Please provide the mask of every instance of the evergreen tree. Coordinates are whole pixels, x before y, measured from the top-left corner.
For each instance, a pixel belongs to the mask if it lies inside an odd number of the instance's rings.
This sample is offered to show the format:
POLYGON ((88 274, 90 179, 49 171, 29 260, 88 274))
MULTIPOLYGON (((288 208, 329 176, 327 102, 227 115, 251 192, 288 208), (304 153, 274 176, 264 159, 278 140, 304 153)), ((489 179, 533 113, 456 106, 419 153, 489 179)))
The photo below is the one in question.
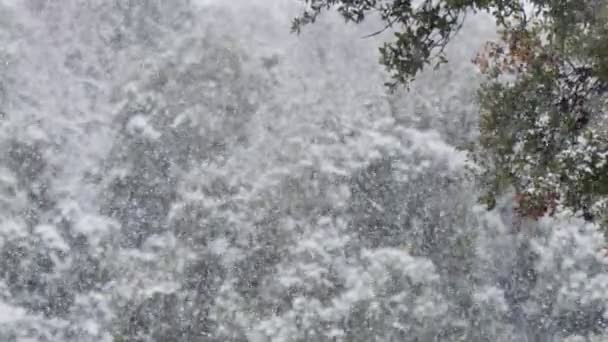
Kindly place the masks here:
POLYGON ((486 193, 482 199, 492 209, 498 196, 513 192, 522 216, 535 219, 559 209, 582 215, 585 219, 603 222, 607 219, 608 171, 608 132, 606 127, 605 100, 608 89, 607 49, 608 43, 608 9, 605 1, 589 0, 582 1, 538 0, 527 2, 515 0, 421 1, 386 1, 306 0, 309 9, 293 21, 293 29, 299 32, 303 25, 314 22, 323 10, 334 8, 349 22, 361 23, 367 16, 378 14, 386 26, 382 29, 394 33, 394 39, 380 47, 381 62, 392 75, 391 87, 401 84, 408 85, 426 65, 438 65, 446 62, 444 49, 461 27, 468 13, 481 11, 490 13, 496 20, 500 35, 498 40, 486 42, 473 61, 487 78, 479 91, 479 140, 471 149, 471 159, 476 162, 474 171, 486 193))

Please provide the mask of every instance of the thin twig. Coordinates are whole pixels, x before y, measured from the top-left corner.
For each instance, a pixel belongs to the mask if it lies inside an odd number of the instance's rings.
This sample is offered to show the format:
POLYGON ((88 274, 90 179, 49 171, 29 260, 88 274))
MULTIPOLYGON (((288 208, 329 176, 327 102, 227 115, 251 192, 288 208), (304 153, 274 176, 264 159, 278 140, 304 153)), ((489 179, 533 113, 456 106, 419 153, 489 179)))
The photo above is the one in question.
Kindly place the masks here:
POLYGON ((365 36, 361 37, 361 39, 364 39, 379 35, 388 29, 393 25, 395 21, 393 20, 394 21, 389 21, 389 23, 383 28, 377 31, 365 36))

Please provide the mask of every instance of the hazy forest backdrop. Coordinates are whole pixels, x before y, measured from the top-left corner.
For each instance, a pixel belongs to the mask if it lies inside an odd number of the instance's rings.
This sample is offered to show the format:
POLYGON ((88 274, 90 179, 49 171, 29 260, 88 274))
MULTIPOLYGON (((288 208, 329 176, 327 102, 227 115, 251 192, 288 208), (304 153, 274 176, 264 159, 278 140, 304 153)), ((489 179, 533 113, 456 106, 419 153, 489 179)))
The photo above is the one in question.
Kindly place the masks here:
MULTIPOLYGON (((540 175, 526 163, 549 152, 522 155, 491 134, 515 130, 505 117, 516 117, 517 110, 503 105, 498 87, 480 103, 477 91, 488 79, 484 61, 471 62, 486 42, 500 38, 491 14, 471 14, 445 51, 449 62, 435 71, 431 66, 418 73, 409 90, 399 87, 392 92, 383 84, 391 79, 379 61, 378 47, 393 36, 390 30, 362 39, 384 27, 382 19, 371 15, 359 24, 346 24, 338 12, 329 10, 297 35, 290 32, 293 18, 303 15, 302 3, 291 0, 106 1, 98 0, 0 0, 0 341, 104 342, 239 341, 402 341, 575 342, 608 340, 608 264, 601 220, 579 217, 576 205, 604 203, 596 192, 540 218, 520 212, 508 187, 491 176, 514 164, 522 178, 508 178, 517 189, 538 184, 526 178, 540 175), (516 154, 515 159, 473 162, 486 148, 499 155, 516 154), (480 119, 480 108, 504 109, 505 113, 490 113, 480 119), (485 145, 471 152, 470 145, 481 140, 485 145), (491 124, 486 118, 503 118, 491 124)), ((595 152, 567 155, 560 165, 584 165, 585 156, 606 155, 604 147, 577 141, 595 152)), ((571 183, 595 189, 606 181, 586 182, 571 183)), ((592 127, 603 130, 604 116, 597 114, 592 127)), ((525 103, 526 97, 514 92, 510 104, 525 103)), ((574 185, 563 194, 582 194, 574 185)))

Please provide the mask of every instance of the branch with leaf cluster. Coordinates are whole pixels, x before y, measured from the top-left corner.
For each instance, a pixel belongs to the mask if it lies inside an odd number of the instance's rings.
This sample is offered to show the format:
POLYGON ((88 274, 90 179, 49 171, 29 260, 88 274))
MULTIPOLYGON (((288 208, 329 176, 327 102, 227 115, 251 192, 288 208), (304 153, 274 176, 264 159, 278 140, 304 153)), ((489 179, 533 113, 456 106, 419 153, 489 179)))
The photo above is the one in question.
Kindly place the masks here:
POLYGON ((336 9, 347 22, 360 23, 370 15, 377 15, 384 23, 384 28, 367 36, 376 35, 387 30, 391 31, 394 36, 393 40, 383 44, 380 48, 381 62, 390 74, 392 80, 386 85, 392 88, 398 85, 408 85, 426 66, 430 65, 436 68, 447 62, 444 51, 446 46, 460 29, 465 20, 467 13, 471 11, 491 11, 500 23, 513 13, 523 11, 522 5, 519 1, 485 0, 436 1, 428 0, 415 4, 410 0, 396 0, 392 1, 372 0, 304 0, 308 8, 302 15, 294 19, 292 25, 292 31, 299 33, 304 26, 314 22, 324 10, 336 9))

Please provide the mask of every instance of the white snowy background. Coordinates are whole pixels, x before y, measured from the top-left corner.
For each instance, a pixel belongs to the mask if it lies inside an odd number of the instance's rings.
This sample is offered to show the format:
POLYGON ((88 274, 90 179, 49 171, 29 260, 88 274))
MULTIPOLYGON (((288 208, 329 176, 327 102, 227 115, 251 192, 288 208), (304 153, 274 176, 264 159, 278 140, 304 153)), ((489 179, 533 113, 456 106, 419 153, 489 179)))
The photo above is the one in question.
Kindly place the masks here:
POLYGON ((99 0, 0 0, 0 341, 115 342, 140 341, 493 341, 607 341, 608 270, 604 239, 597 227, 565 217, 545 218, 536 223, 513 221, 508 199, 489 212, 476 205, 477 191, 465 172, 466 155, 456 148, 476 138, 475 92, 480 78, 470 60, 478 46, 493 35, 493 23, 482 17, 473 17, 449 49, 450 65, 420 75, 410 91, 387 92, 376 48, 384 37, 360 38, 379 29, 373 18, 361 25, 346 25, 332 12, 297 36, 289 32, 290 21, 302 9, 292 0, 107 1, 99 0))

